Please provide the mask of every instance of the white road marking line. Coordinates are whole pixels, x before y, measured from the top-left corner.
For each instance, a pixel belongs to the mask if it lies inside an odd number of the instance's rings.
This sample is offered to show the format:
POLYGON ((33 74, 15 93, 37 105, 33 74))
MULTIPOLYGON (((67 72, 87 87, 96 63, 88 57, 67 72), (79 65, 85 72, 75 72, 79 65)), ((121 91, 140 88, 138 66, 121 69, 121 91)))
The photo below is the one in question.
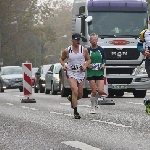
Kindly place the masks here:
MULTIPOLYGON (((77 106, 84 107, 92 107, 89 105, 79 105, 77 106)), ((62 105, 69 105, 70 107, 70 103, 59 103, 62 105)))
POLYGON ((56 112, 49 112, 51 113, 55 113, 56 115, 56 112))
POLYGON ((84 143, 77 141, 63 141, 65 142, 60 142, 62 143, 72 147, 81 149, 82 150, 101 150, 101 149, 94 147, 85 143, 84 143))
POLYGON ((70 105, 70 103, 59 103, 62 105, 70 105))
POLYGON ((137 105, 145 105, 142 103, 138 103, 130 102, 126 102, 129 103, 137 105))
POLYGON ((39 109, 33 108, 29 108, 32 110, 37 110, 39 109))
POLYGON ((5 103, 9 105, 13 105, 15 104, 9 103, 5 103))
POLYGON ((12 96, 19 97, 26 97, 24 96, 18 95, 14 95, 12 96))
POLYGON ((131 128, 133 126, 128 126, 121 124, 116 124, 118 123, 104 121, 98 120, 92 120, 90 121, 97 122, 104 123, 117 126, 120 127, 124 127, 127 128, 125 127, 131 128))
POLYGON ((19 106, 25 109, 27 108, 28 109, 30 108, 25 106, 19 106))
POLYGON ((63 114, 66 116, 74 116, 71 114, 63 114))
POLYGON ((89 105, 79 105, 77 106, 84 107, 92 107, 89 105))

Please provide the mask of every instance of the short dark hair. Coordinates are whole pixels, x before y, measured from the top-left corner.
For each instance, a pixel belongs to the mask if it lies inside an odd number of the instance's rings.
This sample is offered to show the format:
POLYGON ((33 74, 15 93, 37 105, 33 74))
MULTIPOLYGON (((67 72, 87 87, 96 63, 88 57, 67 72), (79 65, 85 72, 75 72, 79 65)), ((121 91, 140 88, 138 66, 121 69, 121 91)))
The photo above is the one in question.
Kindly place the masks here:
POLYGON ((76 40, 80 40, 81 38, 81 34, 77 33, 73 33, 75 34, 72 34, 72 39, 76 40))

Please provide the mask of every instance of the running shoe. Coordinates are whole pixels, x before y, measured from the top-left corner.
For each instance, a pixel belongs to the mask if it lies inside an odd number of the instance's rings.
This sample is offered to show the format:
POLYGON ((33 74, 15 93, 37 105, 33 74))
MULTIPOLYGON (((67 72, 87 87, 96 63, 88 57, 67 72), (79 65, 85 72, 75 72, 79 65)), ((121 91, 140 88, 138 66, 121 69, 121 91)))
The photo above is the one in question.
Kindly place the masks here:
POLYGON ((67 98, 71 103, 71 108, 73 108, 72 101, 72 96, 70 94, 67 98))
POLYGON ((96 112, 94 111, 96 110, 92 108, 90 111, 91 114, 95 114, 96 112))
POLYGON ((78 112, 74 114, 74 119, 80 119, 81 118, 78 112))
POLYGON ((150 105, 150 102, 148 98, 144 98, 143 101, 144 105, 147 106, 145 105, 150 105))

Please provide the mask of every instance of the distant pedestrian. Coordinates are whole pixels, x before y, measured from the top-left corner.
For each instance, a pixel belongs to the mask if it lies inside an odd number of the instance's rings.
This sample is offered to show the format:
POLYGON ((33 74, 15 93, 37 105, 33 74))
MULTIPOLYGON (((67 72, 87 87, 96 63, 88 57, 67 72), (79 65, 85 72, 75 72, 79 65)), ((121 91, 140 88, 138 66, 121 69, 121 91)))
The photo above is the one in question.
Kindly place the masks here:
POLYGON ((60 59, 59 59, 61 64, 66 72, 67 80, 70 86, 72 92, 72 96, 70 95, 69 94, 68 99, 71 103, 71 106, 74 110, 74 117, 75 119, 79 119, 81 118, 77 110, 77 104, 78 104, 77 100, 81 99, 83 95, 83 89, 85 77, 85 72, 86 68, 90 62, 90 57, 87 49, 80 45, 81 35, 77 33, 74 33, 72 36, 72 45, 65 49, 62 53, 62 55, 60 59), (64 61, 66 60, 67 58, 67 66, 64 61))

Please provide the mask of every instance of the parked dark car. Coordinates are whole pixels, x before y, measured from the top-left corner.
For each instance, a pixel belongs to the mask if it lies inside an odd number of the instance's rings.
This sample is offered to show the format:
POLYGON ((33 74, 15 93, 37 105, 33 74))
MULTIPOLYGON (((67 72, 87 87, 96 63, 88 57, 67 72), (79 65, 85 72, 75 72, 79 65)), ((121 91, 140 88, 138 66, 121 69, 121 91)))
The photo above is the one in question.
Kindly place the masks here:
POLYGON ((40 66, 38 70, 35 74, 35 78, 34 91, 35 93, 39 93, 37 92, 40 91, 40 93, 44 93, 45 91, 45 75, 49 69, 51 65, 52 64, 47 64, 49 65, 44 65, 40 66))
POLYGON ((18 66, 3 66, 5 67, 1 67, 0 70, 0 88, 1 92, 4 92, 5 89, 17 89, 17 88, 21 91, 19 92, 23 92, 23 78, 22 67, 18 66))

